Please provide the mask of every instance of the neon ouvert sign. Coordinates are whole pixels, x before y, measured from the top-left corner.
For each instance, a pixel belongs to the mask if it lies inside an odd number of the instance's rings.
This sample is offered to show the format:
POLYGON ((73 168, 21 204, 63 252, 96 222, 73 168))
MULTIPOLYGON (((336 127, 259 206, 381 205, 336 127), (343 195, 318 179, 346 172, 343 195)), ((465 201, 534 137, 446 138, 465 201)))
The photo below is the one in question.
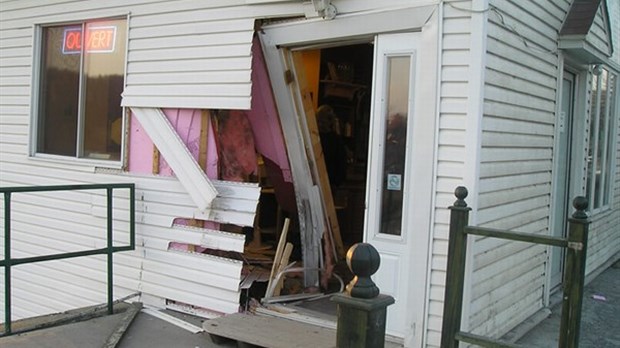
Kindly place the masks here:
POLYGON ((81 26, 65 28, 63 36, 63 45, 62 50, 63 54, 77 54, 81 52, 82 48, 82 42, 84 40, 85 48, 85 52, 90 53, 106 53, 113 52, 115 47, 116 31, 116 26, 88 26, 86 29, 86 36, 82 41, 82 28, 81 26))

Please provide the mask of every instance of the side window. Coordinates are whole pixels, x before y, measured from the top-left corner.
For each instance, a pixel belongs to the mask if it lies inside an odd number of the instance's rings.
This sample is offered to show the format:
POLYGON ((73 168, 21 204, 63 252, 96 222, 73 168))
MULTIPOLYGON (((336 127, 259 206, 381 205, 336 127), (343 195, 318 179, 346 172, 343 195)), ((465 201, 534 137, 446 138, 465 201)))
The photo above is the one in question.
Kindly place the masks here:
POLYGON ((406 189, 404 185, 405 172, 408 114, 410 99, 410 81, 412 56, 389 56, 386 61, 387 73, 387 86, 386 91, 387 111, 384 115, 385 125, 384 151, 383 158, 383 187, 382 191, 380 232, 385 234, 402 235, 401 227, 402 223, 404 198, 403 193, 406 189))
POLYGON ((605 69, 599 67, 593 77, 591 88, 590 122, 587 161, 587 182, 586 193, 592 210, 597 210, 609 205, 612 192, 611 184, 613 177, 612 158, 615 154, 614 149, 613 136, 614 124, 617 118, 616 114, 617 102, 617 76, 605 69))
POLYGON ((36 153, 94 159, 120 161, 121 155, 123 112, 121 105, 121 96, 124 86, 124 77, 126 57, 126 19, 110 19, 41 27, 41 50, 39 66, 38 97, 36 128, 36 153))

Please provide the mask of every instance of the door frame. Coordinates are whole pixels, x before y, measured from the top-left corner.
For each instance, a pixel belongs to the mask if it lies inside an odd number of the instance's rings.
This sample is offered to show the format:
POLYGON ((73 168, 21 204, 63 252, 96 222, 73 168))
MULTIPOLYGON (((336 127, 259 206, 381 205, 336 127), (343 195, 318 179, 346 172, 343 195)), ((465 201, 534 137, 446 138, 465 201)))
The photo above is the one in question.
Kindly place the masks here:
POLYGON ((416 114, 421 115, 417 128, 419 132, 424 132, 426 147, 417 147, 429 160, 429 165, 411 169, 415 177, 430 183, 420 192, 415 192, 415 202, 426 202, 423 208, 414 209, 414 204, 407 205, 407 213, 411 214, 410 221, 416 221, 416 227, 423 232, 411 253, 406 267, 414 274, 421 274, 422 284, 413 284, 403 303, 408 309, 405 320, 408 330, 402 337, 406 346, 421 346, 424 340, 427 315, 426 306, 429 288, 432 224, 434 177, 436 154, 436 132, 438 108, 439 45, 440 19, 438 5, 427 5, 377 11, 369 11, 337 16, 334 20, 302 20, 264 26, 258 31, 266 61, 286 143, 300 216, 300 230, 303 239, 318 232, 313 224, 324 219, 319 209, 311 209, 310 216, 304 216, 304 211, 310 207, 309 200, 316 187, 313 183, 311 170, 307 161, 298 160, 308 158, 303 140, 302 122, 304 115, 300 108, 298 87, 293 83, 295 70, 292 64, 291 50, 328 45, 344 45, 362 40, 372 40, 377 34, 401 32, 420 32, 420 44, 424 53, 420 58, 422 67, 416 80, 416 88, 422 93, 416 106, 416 114))
MULTIPOLYGON (((556 93, 556 115, 560 115, 562 104, 562 87, 565 70, 574 75, 574 87, 572 119, 567 121, 572 123, 570 129, 571 133, 567 142, 570 147, 570 153, 571 159, 568 170, 564 173, 560 173, 560 161, 555 150, 553 157, 552 195, 550 211, 549 235, 553 234, 557 224, 565 224, 553 213, 559 203, 566 207, 566 213, 564 220, 568 219, 571 215, 572 199, 585 191, 585 177, 582 169, 585 163, 585 120, 582 115, 587 115, 587 104, 588 70, 583 65, 573 61, 567 56, 561 55, 558 67, 558 77, 556 93), (568 183, 566 189, 565 202, 559 202, 556 198, 559 189, 558 185, 562 180, 558 179, 563 175, 568 175, 568 183)), ((553 253, 562 252, 558 248, 548 247, 548 260, 546 268, 546 290, 544 296, 544 302, 547 307, 558 301, 551 296, 557 293, 563 282, 563 270, 560 285, 553 288, 551 282, 552 257, 553 253)), ((554 150, 560 146, 560 131, 559 120, 556 116, 554 135, 554 150)))

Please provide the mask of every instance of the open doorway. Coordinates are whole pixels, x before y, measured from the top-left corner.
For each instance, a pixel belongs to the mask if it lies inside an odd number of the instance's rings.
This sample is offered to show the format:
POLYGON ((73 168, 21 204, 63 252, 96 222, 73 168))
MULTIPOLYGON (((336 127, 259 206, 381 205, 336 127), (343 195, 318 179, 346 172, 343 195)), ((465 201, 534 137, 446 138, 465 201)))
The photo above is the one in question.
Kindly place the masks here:
MULTIPOLYGON (((311 257, 317 249, 316 238, 321 237, 321 290, 327 293, 338 291, 331 286, 335 277, 340 276, 345 284, 352 278, 344 261, 344 251, 338 263, 328 259, 332 250, 328 243, 334 242, 336 251, 350 244, 363 241, 374 245, 381 258, 381 265, 373 278, 383 293, 393 296, 399 305, 387 315, 388 334, 403 338, 409 327, 405 322, 408 297, 412 298, 422 314, 426 286, 423 280, 411 286, 410 279, 425 279, 429 231, 419 225, 429 223, 429 204, 409 197, 427 197, 430 201, 435 118, 422 116, 435 113, 433 102, 416 102, 434 100, 434 82, 435 60, 429 50, 421 50, 421 33, 380 34, 366 40, 348 44, 325 43, 320 46, 280 48, 269 44, 270 37, 266 32, 267 52, 274 55, 267 65, 273 70, 272 81, 279 104, 280 119, 287 141, 292 167, 298 166, 301 180, 296 181, 296 193, 303 206, 299 216, 310 223, 311 238, 302 238, 304 271, 314 269, 311 257), (337 150, 322 146, 325 140, 330 142, 328 132, 341 141, 347 153, 345 160, 329 159, 337 150), (329 174, 332 160, 341 172, 329 174), (326 286, 324 274, 334 274, 326 286), (290 150, 298 151, 298 156, 291 156, 290 150), (417 228, 409 228, 414 222, 417 228), (303 146, 293 148, 296 143, 303 146)), ((335 306, 326 298, 295 304, 335 316, 335 306)), ((319 282, 306 282, 304 286, 309 287, 319 282)))
MULTIPOLYGON (((364 228, 370 122, 374 47, 370 41, 340 46, 329 45, 325 47, 297 50, 293 53, 298 87, 304 96, 303 107, 305 111, 298 121, 302 129, 306 127, 305 147, 308 162, 313 171, 313 184, 321 189, 320 203, 325 214, 325 233, 321 235, 320 250, 321 256, 320 293, 329 294, 340 291, 352 278, 344 257, 345 252, 353 244, 364 241, 364 228)), ((336 307, 326 295, 288 304, 308 314, 320 317, 326 313, 328 319, 335 320, 336 307)), ((311 292, 315 282, 300 287, 299 279, 292 275, 285 279, 280 296, 294 295, 300 292, 311 292)), ((295 245, 295 249, 302 250, 300 262, 306 270, 312 268, 312 260, 307 238, 300 236, 300 243, 295 245)))
POLYGON ((346 251, 350 246, 363 240, 364 222, 364 207, 368 158, 371 89, 373 62, 373 45, 369 43, 358 44, 301 51, 305 71, 307 88, 310 92, 321 145, 319 153, 315 153, 315 158, 323 156, 330 187, 343 247, 346 251))
POLYGON ((375 246, 381 258, 381 265, 372 278, 382 292, 394 297, 397 305, 387 314, 387 333, 421 345, 427 301, 429 253, 432 231, 434 173, 436 155, 439 34, 438 14, 434 6, 414 6, 395 10, 362 12, 338 17, 331 21, 291 20, 262 25, 258 32, 264 55, 292 174, 302 250, 304 287, 319 283, 318 269, 329 270, 329 263, 319 258, 331 255, 329 229, 333 230, 333 244, 344 252, 345 246, 357 241, 368 242, 375 246), (321 104, 329 104, 334 111, 334 129, 340 132, 348 149, 346 177, 332 192, 316 117, 321 104), (395 128, 406 131, 406 143, 399 141, 399 167, 386 166, 393 140, 392 115, 400 115, 408 121, 395 128), (336 245, 339 236, 341 246, 336 245))

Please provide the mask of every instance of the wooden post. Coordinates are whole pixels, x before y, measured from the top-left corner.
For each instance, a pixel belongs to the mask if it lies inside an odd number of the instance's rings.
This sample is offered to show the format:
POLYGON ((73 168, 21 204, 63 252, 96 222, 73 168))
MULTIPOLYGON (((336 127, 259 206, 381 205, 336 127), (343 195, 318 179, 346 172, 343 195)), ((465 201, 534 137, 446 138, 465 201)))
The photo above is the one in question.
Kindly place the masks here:
POLYGON ((201 122, 200 135, 199 146, 198 165, 206 171, 207 165, 208 141, 208 133, 210 125, 210 117, 211 115, 209 110, 201 110, 201 122))
POLYGON ((338 318, 337 323, 337 337, 336 348, 384 348, 385 338, 387 307, 396 301, 392 296, 380 294, 378 288, 370 277, 378 270, 380 263, 380 257, 378 251, 371 245, 367 243, 357 243, 347 251, 347 263, 351 271, 355 276, 346 288, 346 292, 334 295, 331 300, 337 303, 338 318))
POLYGON ((569 217, 568 246, 565 255, 565 269, 562 311, 562 315, 560 325, 560 334, 558 347, 575 348, 579 347, 579 336, 585 273, 588 233, 590 221, 585 211, 588 205, 588 200, 584 197, 580 196, 573 199, 573 205, 576 210, 570 219, 569 217))
POLYGON ((152 165, 152 173, 155 174, 159 174, 160 170, 160 163, 159 165, 160 159, 160 153, 156 146, 154 145, 153 144, 152 160, 153 158, 152 165))
POLYGON ((443 318, 441 341, 441 348, 447 348, 458 347, 459 343, 455 338, 456 333, 460 331, 462 311, 463 294, 467 239, 465 232, 465 228, 468 224, 469 213, 470 209, 464 200, 469 193, 465 187, 460 186, 456 188, 455 193, 457 200, 449 209, 451 210, 449 235, 448 253, 443 318))

